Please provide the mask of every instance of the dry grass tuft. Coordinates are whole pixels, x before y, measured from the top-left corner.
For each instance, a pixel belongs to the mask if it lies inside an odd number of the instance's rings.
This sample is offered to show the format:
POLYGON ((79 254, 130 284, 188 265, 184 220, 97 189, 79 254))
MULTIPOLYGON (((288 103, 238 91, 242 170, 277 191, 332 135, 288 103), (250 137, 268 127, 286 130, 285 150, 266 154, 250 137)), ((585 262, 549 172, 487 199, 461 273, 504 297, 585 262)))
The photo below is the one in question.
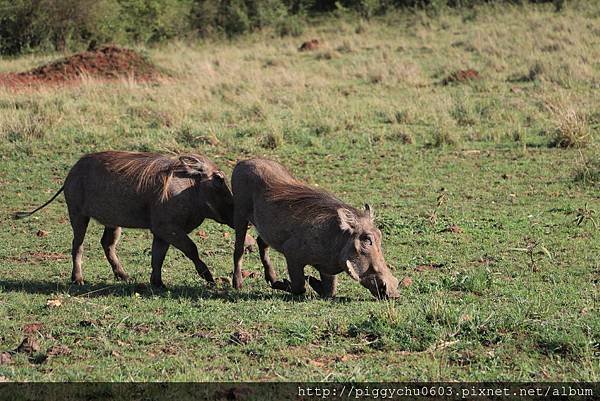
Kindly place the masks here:
POLYGON ((598 152, 600 149, 593 149, 588 155, 579 150, 579 156, 575 162, 574 175, 575 182, 580 182, 586 185, 595 185, 600 186, 600 160, 598 157, 598 152))
POLYGON ((550 147, 571 148, 580 148, 588 146, 592 141, 591 131, 585 115, 571 107, 562 107, 551 104, 547 106, 550 110, 556 126, 553 132, 553 137, 549 144, 550 147))

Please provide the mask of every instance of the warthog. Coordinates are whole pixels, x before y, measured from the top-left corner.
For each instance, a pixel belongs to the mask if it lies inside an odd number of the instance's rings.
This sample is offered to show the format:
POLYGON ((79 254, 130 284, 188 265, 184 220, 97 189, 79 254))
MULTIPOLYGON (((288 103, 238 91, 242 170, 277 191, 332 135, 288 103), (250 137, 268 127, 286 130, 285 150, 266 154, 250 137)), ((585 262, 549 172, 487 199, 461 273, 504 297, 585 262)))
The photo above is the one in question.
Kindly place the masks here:
MULTIPOLYGON (((211 284, 215 281, 206 265, 199 257, 197 247, 187 234, 196 228, 207 218, 233 227, 233 198, 224 174, 211 160, 204 156, 192 154, 173 157, 151 153, 109 151, 85 155, 72 167, 61 189, 45 204, 30 212, 16 213, 18 218, 26 217, 47 206, 64 190, 70 221, 73 230, 72 253, 73 267, 71 279, 75 284, 83 284, 82 266, 83 240, 91 217, 105 226, 101 243, 116 278, 124 280, 129 279, 117 257, 116 248, 121 232, 121 227, 150 229, 153 234, 151 262, 152 267, 151 282, 154 286, 164 287, 161 276, 161 268, 169 246, 173 245, 192 260, 199 275, 211 284)), ((248 244, 253 243, 252 239, 248 237, 248 244)))
POLYGON ((382 234, 374 224, 373 210, 366 204, 364 212, 346 204, 327 192, 313 188, 296 179, 281 165, 273 161, 262 159, 252 159, 237 163, 232 176, 232 188, 234 196, 234 227, 236 232, 233 283, 238 290, 242 285, 242 259, 247 228, 249 222, 255 226, 259 234, 257 240, 266 280, 273 288, 299 294, 305 293, 305 283, 304 266, 313 265, 320 272, 320 280, 308 276, 309 283, 321 297, 333 297, 336 291, 336 274, 345 271, 378 298, 398 297, 398 281, 392 274, 385 263, 381 247, 382 234), (290 280, 278 281, 268 255, 268 247, 272 247, 285 255, 290 280))

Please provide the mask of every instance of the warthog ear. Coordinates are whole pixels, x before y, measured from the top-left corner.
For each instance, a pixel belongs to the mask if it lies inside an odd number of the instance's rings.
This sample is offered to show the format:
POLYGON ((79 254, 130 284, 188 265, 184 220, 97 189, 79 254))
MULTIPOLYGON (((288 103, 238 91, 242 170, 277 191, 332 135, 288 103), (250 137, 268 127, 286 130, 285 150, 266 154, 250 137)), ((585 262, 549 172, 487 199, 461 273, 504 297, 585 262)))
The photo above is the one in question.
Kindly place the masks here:
POLYGON ((340 228, 345 231, 349 231, 350 233, 354 233, 357 223, 357 219, 353 212, 345 208, 338 208, 337 211, 340 224, 340 228))
POLYGON ((207 175, 207 167, 204 161, 198 158, 191 155, 183 155, 178 158, 181 164, 184 172, 190 175, 207 175))
POLYGON ((369 204, 365 203, 365 207, 364 205, 366 215, 372 220, 374 220, 375 216, 375 214, 374 210, 369 204))
POLYGON ((347 260, 346 263, 346 270, 347 272, 354 280, 359 281, 360 281, 360 279, 357 271, 355 268, 353 263, 349 260, 347 260))

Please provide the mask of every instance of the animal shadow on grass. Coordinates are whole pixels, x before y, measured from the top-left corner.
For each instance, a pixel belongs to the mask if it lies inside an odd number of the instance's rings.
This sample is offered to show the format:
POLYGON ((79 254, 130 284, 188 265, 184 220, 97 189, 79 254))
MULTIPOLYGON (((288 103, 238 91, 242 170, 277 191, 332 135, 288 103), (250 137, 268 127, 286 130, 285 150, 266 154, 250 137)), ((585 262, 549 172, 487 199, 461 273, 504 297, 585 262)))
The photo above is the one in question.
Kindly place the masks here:
MULTIPOLYGON (((21 293, 54 295, 68 292, 69 296, 96 298, 113 296, 130 297, 136 294, 143 298, 149 298, 157 295, 169 299, 188 299, 192 300, 203 299, 218 299, 229 302, 268 300, 278 300, 292 302, 302 302, 320 299, 317 295, 309 291, 304 295, 297 296, 277 291, 268 291, 269 287, 265 287, 265 291, 248 290, 238 291, 231 288, 216 287, 212 288, 208 287, 204 284, 174 285, 168 286, 166 290, 158 290, 149 285, 137 283, 107 282, 96 284, 86 284, 81 286, 45 281, 33 280, 25 281, 0 279, 0 293, 13 292, 21 293)), ((353 300, 347 297, 336 297, 327 301, 346 303, 353 300)))

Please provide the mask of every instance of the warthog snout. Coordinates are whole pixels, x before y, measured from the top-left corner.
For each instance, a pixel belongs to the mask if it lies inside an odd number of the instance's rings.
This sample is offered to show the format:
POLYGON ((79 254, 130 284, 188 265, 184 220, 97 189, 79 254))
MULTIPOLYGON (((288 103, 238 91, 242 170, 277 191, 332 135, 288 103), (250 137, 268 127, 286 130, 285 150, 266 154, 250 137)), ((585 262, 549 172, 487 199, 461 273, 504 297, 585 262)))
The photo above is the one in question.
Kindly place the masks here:
POLYGON ((207 188, 207 194, 209 198, 207 204, 213 215, 212 218, 218 222, 233 227, 233 196, 226 179, 224 175, 221 171, 217 171, 208 178, 210 184, 207 188))
POLYGON ((389 276, 385 276, 377 274, 373 274, 365 277, 360 280, 360 284, 362 285, 370 291, 372 295, 379 299, 383 299, 398 298, 399 296, 398 288, 399 282, 395 277, 390 274, 389 276))

